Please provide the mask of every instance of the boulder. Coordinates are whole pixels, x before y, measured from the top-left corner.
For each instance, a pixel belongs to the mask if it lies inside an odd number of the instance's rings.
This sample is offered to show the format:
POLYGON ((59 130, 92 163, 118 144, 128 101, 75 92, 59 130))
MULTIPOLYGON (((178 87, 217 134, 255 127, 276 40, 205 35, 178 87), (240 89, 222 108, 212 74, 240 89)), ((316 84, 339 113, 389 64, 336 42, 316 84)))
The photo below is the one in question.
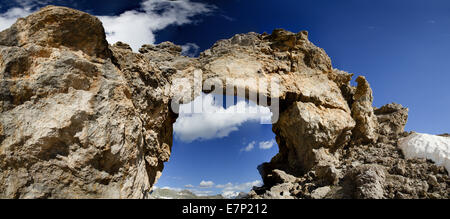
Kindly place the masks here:
POLYGON ((386 177, 386 170, 381 166, 374 164, 368 164, 366 165, 362 165, 355 168, 348 172, 344 178, 350 181, 348 186, 351 187, 350 190, 353 191, 353 197, 360 199, 380 199, 384 198, 384 188, 386 177))
POLYGON ((322 199, 326 197, 327 195, 331 190, 332 189, 328 186, 326 186, 318 188, 311 193, 311 197, 314 199, 322 199))
POLYGON ((375 115, 376 115, 379 126, 378 128, 378 132, 383 135, 398 135, 404 132, 404 129, 407 122, 408 116, 408 109, 399 104, 395 103, 391 103, 383 106, 380 108, 374 110, 375 115))
POLYGON ((5 30, 0 33, 0 45, 7 46, 12 46, 25 47, 33 45, 37 45, 49 48, 55 48, 66 47, 71 50, 75 51, 82 50, 85 54, 102 58, 110 58, 110 53, 106 39, 104 29, 100 20, 95 17, 83 12, 64 7, 51 6, 47 6, 25 18, 21 18, 14 24, 10 28, 5 30))

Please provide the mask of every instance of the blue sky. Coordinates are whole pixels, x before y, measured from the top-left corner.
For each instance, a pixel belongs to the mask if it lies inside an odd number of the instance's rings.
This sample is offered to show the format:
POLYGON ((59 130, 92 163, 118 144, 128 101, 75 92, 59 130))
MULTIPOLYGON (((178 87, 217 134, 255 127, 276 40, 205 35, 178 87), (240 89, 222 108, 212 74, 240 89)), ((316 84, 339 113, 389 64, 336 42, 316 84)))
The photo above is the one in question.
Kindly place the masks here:
MULTIPOLYGON (((110 34, 107 39, 111 41, 122 39, 136 48, 143 43, 157 43, 169 40, 185 47, 185 54, 195 55, 208 48, 217 40, 231 37, 235 34, 253 31, 259 33, 270 32, 275 28, 283 28, 295 32, 308 29, 311 41, 326 51, 333 61, 333 67, 367 77, 374 91, 374 105, 378 107, 391 102, 396 102, 410 108, 409 119, 406 129, 425 133, 438 134, 450 131, 450 1, 446 0, 353 0, 338 1, 332 0, 215 0, 171 2, 158 0, 132 1, 123 0, 119 1, 104 0, 100 1, 24 0, 10 1, 0 0, 0 29, 7 27, 19 16, 23 16, 48 3, 73 7, 100 16, 110 34)), ((273 140, 270 125, 261 125, 254 121, 247 121, 238 126, 238 131, 230 132, 227 137, 192 142, 187 143, 175 138, 172 157, 160 181, 162 186, 181 187, 187 184, 198 186, 201 181, 213 181, 215 185, 231 182, 235 185, 244 184, 259 179, 255 166, 263 161, 268 161, 272 155, 276 153, 276 147, 266 150, 258 149, 259 142, 273 140), (255 147, 251 152, 243 153, 240 149, 253 141, 257 142, 255 147)), ((211 187, 217 191, 224 188, 211 187)))
POLYGON ((279 151, 277 146, 271 124, 262 124, 261 121, 270 120, 271 113, 268 108, 259 106, 241 98, 230 98, 220 95, 204 94, 192 102, 181 106, 179 117, 174 125, 175 134, 172 155, 157 185, 161 187, 168 187, 180 189, 192 189, 198 194, 214 194, 226 192, 235 195, 240 191, 248 192, 253 186, 262 184, 256 167, 260 164, 268 161, 279 151), (186 109, 193 109, 192 105, 202 106, 195 109, 202 109, 201 112, 187 112, 186 109), (244 109, 257 113, 244 113, 238 109, 244 109), (232 106, 227 106, 227 101, 233 101, 232 106), (222 102, 215 101, 222 99, 222 102))

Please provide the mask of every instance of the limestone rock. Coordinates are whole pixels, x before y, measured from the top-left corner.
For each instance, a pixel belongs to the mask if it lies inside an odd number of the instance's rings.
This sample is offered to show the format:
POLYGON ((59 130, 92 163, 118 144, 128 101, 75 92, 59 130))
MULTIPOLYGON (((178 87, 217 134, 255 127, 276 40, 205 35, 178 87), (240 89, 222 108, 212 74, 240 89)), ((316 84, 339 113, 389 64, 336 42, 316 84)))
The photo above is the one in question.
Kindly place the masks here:
MULTIPOLYGON (((322 49, 317 47, 308 40, 304 32, 296 34, 283 30, 274 30, 271 35, 261 35, 256 33, 240 34, 230 39, 221 40, 214 44, 212 48, 202 52, 198 60, 203 74, 203 81, 219 81, 226 85, 223 90, 228 86, 234 86, 236 91, 242 89, 246 90, 250 93, 260 93, 269 98, 279 98, 283 110, 296 101, 311 102, 324 108, 331 108, 340 109, 346 112, 351 111, 338 86, 334 81, 329 79, 328 74, 332 71, 330 59, 322 49), (278 92, 272 93, 268 91, 270 87, 259 84, 258 80, 267 82, 278 81, 280 85, 278 92)), ((180 71, 180 77, 192 74, 188 71, 180 71)), ((236 92, 235 95, 241 95, 236 92)))
POLYGON ((262 198, 267 199, 291 199, 295 198, 290 194, 292 194, 291 192, 294 188, 295 185, 291 183, 281 183, 283 184, 278 184, 273 186, 261 196, 262 198))
POLYGON ((351 182, 353 183, 354 194, 356 198, 369 199, 380 199, 384 198, 384 189, 383 187, 385 182, 386 176, 385 171, 382 166, 374 165, 362 165, 358 167, 347 173, 346 177, 351 178, 351 182))
POLYGON ((287 162, 289 168, 294 172, 307 171, 321 160, 313 150, 314 149, 324 148, 333 149, 350 141, 351 131, 355 124, 349 113, 345 112, 344 110, 321 107, 311 103, 296 102, 282 114, 278 122, 273 125, 273 131, 280 137, 276 139, 280 149, 280 155, 272 160, 274 163, 281 162, 287 162))
POLYGON ((375 142, 378 136, 376 132, 378 128, 378 123, 377 118, 374 113, 372 105, 373 99, 372 89, 367 81, 364 76, 360 76, 355 80, 358 84, 354 96, 354 101, 352 105, 352 115, 356 122, 356 125, 353 131, 353 137, 363 142, 375 142))
POLYGON ((450 137, 450 134, 446 133, 442 134, 438 135, 440 136, 445 137, 450 137))
POLYGON ((176 45, 171 42, 163 42, 157 45, 150 45, 146 44, 142 46, 139 50, 139 52, 144 54, 150 52, 150 51, 159 52, 167 52, 171 54, 172 55, 180 55, 182 51, 182 50, 181 46, 176 45))
POLYGON ((132 51, 132 49, 130 45, 120 41, 116 43, 112 46, 119 49, 129 50, 132 51))
POLYGON ((322 199, 326 197, 327 195, 331 190, 332 189, 328 186, 323 186, 325 187, 321 187, 317 189, 312 192, 311 197, 314 199, 322 199))
POLYGON ((0 45, 10 46, 26 47, 32 45, 36 45, 51 48, 67 47, 74 51, 81 50, 86 54, 92 56, 97 56, 102 58, 106 58, 110 57, 110 53, 108 49, 108 44, 105 37, 105 31, 99 19, 86 13, 63 7, 47 6, 35 13, 23 19, 19 19, 12 27, 0 33, 0 45))
POLYGON ((375 110, 374 112, 377 117, 377 120, 379 124, 379 133, 383 135, 398 135, 404 132, 404 128, 407 122, 408 116, 408 108, 405 108, 401 105, 396 103, 393 103, 382 106, 381 108, 375 110))
MULTIPOLYGON (((20 19, 12 28, 0 33, 0 66, 0 122, 2 129, 0 143, 0 198, 145 198, 161 172, 163 163, 170 154, 172 119, 168 112, 168 107, 164 108, 159 105, 168 105, 168 99, 163 99, 162 91, 145 85, 144 81, 152 79, 162 84, 166 83, 160 75, 142 75, 123 66, 117 66, 109 59, 105 59, 110 51, 106 42, 103 28, 97 18, 75 10, 59 7, 47 7, 24 19, 20 19)), ((149 71, 157 71, 153 66, 133 57, 134 65, 149 71)))
POLYGON ((263 181, 265 186, 269 186, 278 184, 287 183, 295 183, 297 180, 297 178, 289 174, 288 174, 282 170, 276 169, 267 169, 267 162, 264 166, 264 164, 259 166, 258 169, 259 170, 262 177, 263 177, 263 181), (266 171, 272 171, 270 172, 264 172, 266 171))

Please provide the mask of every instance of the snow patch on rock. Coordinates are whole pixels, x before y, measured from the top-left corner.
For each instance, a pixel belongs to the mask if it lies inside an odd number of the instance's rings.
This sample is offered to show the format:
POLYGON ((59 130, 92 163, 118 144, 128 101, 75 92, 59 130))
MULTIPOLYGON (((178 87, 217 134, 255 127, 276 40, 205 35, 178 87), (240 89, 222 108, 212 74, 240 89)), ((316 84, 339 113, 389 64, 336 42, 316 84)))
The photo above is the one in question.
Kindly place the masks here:
POLYGON ((399 146, 407 159, 414 158, 423 158, 432 160, 436 165, 443 166, 450 172, 450 138, 446 137, 439 136, 427 134, 418 133, 414 133, 406 137, 399 140, 399 146))

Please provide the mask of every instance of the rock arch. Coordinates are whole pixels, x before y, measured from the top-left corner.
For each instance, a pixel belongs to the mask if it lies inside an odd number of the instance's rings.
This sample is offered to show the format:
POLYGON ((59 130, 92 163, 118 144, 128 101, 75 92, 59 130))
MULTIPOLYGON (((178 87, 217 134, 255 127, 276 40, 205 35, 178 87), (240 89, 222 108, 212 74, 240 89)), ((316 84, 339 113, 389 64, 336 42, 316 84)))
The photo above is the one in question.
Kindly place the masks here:
POLYGON ((193 100, 199 93, 174 89, 177 79, 195 80, 195 71, 201 75, 200 91, 211 92, 211 82, 222 82, 224 91, 231 86, 252 93, 278 100, 280 107, 279 119, 273 126, 280 152, 268 163, 262 165, 258 168, 267 186, 273 182, 273 171, 282 171, 295 176, 313 169, 324 178, 331 177, 335 174, 333 166, 337 159, 334 152, 350 142, 368 143, 377 141, 376 131, 378 123, 372 107, 372 91, 364 77, 357 77, 358 87, 351 87, 350 82, 352 75, 333 68, 331 61, 323 49, 317 47, 310 42, 306 31, 294 33, 279 29, 270 34, 239 34, 230 39, 221 40, 195 58, 181 56, 181 47, 168 42, 157 45, 145 45, 135 54, 126 43, 107 44, 103 27, 98 19, 85 13, 64 7, 48 6, 24 19, 20 19, 10 28, 0 33, 0 71, 1 75, 0 120, 0 197, 31 198, 78 198, 82 197, 145 198, 148 192, 161 174, 164 164, 170 157, 172 141, 172 126, 177 116, 170 107, 181 93, 185 101, 193 100), (237 79, 256 79, 269 80, 278 79, 281 85, 279 91, 274 93, 259 86, 245 86, 237 79), (65 33, 75 31, 77 35, 65 41, 65 33), (74 31, 74 21, 81 28, 74 31))

